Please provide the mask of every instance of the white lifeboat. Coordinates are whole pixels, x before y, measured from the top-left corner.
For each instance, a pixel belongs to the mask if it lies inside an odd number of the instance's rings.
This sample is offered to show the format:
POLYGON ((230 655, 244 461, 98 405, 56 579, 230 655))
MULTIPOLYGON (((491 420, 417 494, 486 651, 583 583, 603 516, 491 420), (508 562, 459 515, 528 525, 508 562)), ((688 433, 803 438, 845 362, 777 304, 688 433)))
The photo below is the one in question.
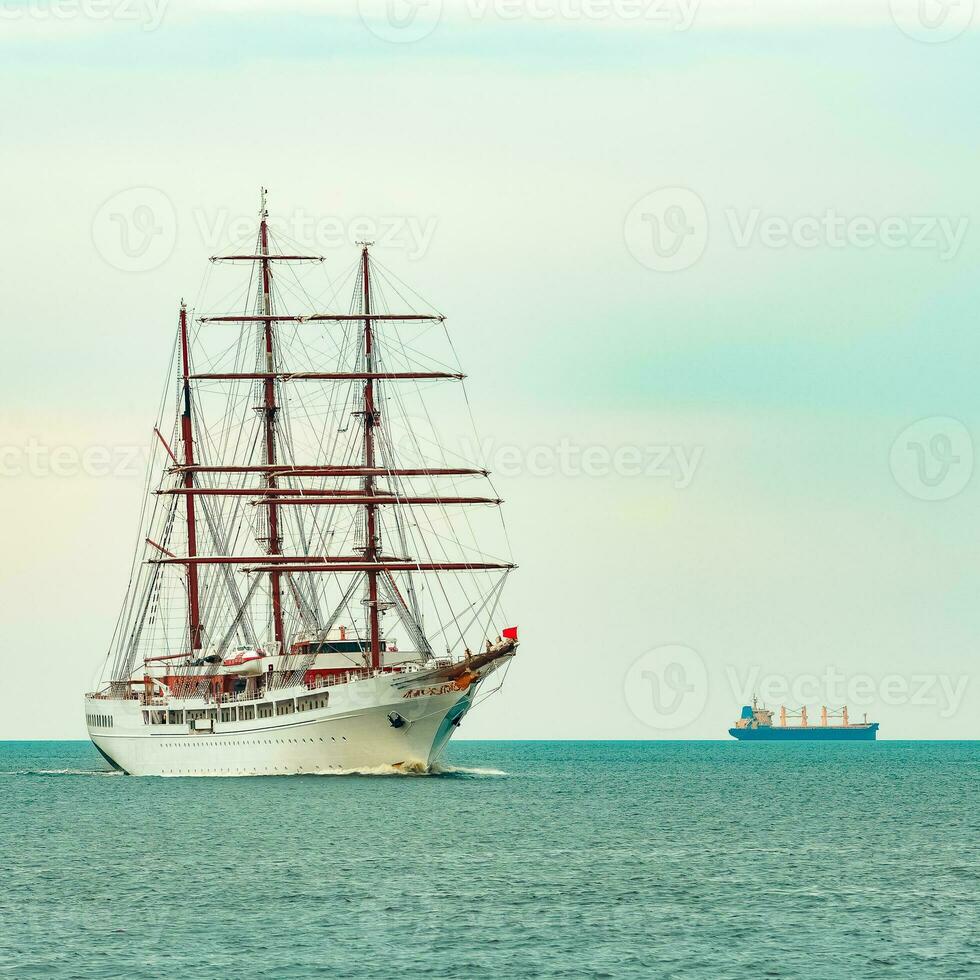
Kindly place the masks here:
POLYGON ((238 648, 223 660, 221 668, 221 674, 237 676, 257 676, 263 674, 266 668, 266 661, 269 659, 263 651, 250 648, 238 648))

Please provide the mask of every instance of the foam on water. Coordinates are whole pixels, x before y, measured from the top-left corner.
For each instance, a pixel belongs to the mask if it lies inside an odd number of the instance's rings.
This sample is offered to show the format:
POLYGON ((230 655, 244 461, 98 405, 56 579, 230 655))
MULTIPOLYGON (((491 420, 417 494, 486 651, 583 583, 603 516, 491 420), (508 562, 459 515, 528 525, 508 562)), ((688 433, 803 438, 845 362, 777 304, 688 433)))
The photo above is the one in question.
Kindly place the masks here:
MULTIPOLYGON (((253 778, 272 779, 315 777, 382 777, 464 779, 499 778, 509 776, 508 772, 499 768, 457 766, 445 763, 437 763, 428 768, 420 762, 397 765, 385 765, 370 767, 338 768, 298 773, 277 773, 258 772, 254 773, 218 772, 205 775, 167 773, 158 778, 175 779, 219 778, 224 779, 253 778)), ((64 771, 37 774, 124 775, 115 771, 70 772, 64 771)), ((0 775, 28 775, 33 773, 22 771, 15 773, 0 773, 0 775)))
POLYGON ((0 770, 0 777, 24 776, 55 777, 59 776, 114 777, 124 774, 115 770, 66 769, 36 769, 0 770))
POLYGON ((393 777, 417 777, 438 778, 442 777, 473 778, 502 777, 509 774, 503 770, 490 768, 455 766, 445 763, 439 763, 427 768, 422 762, 393 766, 388 765, 373 767, 366 767, 347 769, 337 769, 319 772, 315 775, 330 776, 370 776, 393 777))

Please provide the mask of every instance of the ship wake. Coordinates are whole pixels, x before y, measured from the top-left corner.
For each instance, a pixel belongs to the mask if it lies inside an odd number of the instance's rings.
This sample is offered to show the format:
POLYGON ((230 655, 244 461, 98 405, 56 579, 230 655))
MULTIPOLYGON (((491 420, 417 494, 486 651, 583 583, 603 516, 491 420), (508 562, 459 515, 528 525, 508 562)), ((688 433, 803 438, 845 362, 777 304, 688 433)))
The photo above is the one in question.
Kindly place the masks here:
POLYGON ((471 779, 476 778, 490 778, 507 777, 508 773, 497 768, 455 766, 447 764, 436 764, 428 767, 419 762, 396 765, 387 765, 325 771, 315 774, 325 776, 415 777, 471 779))
POLYGON ((120 772, 112 770, 61 769, 23 769, 10 771, 0 771, 0 777, 13 776, 60 777, 65 776, 80 777, 114 777, 124 775, 120 772))

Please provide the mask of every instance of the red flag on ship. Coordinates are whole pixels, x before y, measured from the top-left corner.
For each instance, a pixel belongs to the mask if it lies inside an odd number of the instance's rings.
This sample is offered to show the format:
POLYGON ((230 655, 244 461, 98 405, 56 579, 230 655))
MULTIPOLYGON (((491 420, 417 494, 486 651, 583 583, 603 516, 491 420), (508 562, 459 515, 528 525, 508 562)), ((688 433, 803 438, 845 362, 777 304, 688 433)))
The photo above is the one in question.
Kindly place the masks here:
POLYGON ((518 627, 508 627, 502 630, 502 637, 506 639, 517 640, 518 638, 518 627))

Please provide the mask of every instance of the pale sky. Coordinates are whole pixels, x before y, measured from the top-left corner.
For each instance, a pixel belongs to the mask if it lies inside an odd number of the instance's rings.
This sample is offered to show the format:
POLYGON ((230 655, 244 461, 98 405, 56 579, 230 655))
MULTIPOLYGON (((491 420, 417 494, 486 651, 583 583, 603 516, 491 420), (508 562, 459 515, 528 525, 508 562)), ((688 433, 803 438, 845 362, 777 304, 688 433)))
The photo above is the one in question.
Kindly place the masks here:
POLYGON ((843 704, 882 723, 882 738, 977 738, 979 726, 980 481, 971 474, 980 431, 978 223, 980 40, 972 2, 807 4, 477 0, 456 4, 264 3, 0 1, 0 117, 3 121, 3 380, 0 493, 5 696, 0 738, 84 738, 82 697, 102 661, 125 588, 144 478, 136 451, 149 443, 166 373, 178 301, 198 296, 208 259, 254 222, 259 185, 270 187, 270 211, 293 237, 325 254, 330 275, 349 266, 357 237, 377 237, 379 259, 446 313, 505 508, 517 562, 505 605, 524 641, 502 692, 468 717, 459 735, 469 738, 721 738, 754 688, 773 704, 843 704))

